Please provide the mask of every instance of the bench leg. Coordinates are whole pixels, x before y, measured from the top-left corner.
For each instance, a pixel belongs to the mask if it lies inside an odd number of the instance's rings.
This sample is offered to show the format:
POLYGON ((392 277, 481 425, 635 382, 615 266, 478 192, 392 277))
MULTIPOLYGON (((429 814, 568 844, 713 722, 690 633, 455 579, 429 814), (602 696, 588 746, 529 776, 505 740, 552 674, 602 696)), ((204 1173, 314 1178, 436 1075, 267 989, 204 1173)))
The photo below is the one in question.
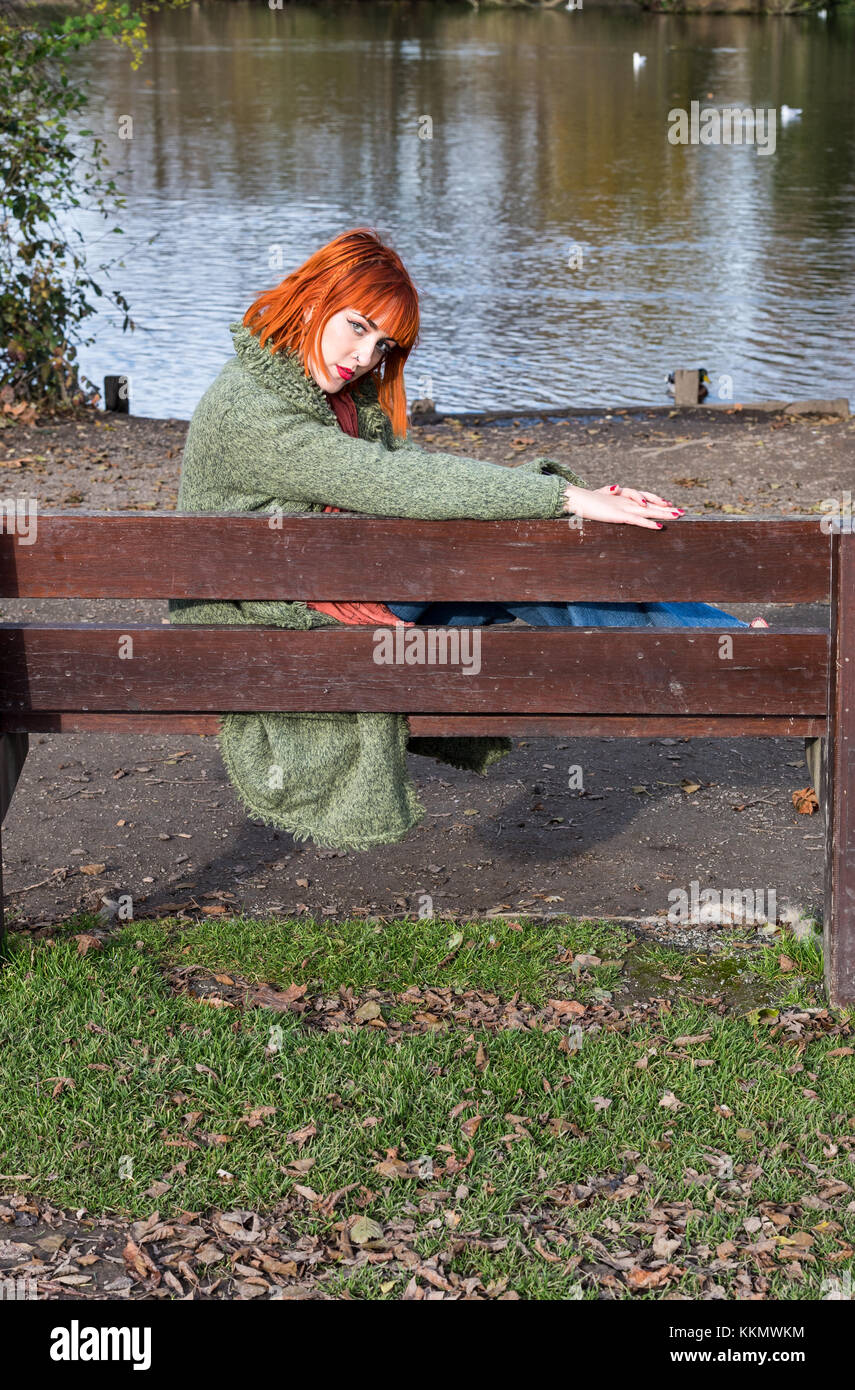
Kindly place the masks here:
POLYGON ((0 734, 0 961, 5 956, 5 919, 2 872, 2 823, 4 819, 27 755, 30 741, 26 732, 17 734, 0 734))
POLYGON ((3 888, 2 855, 2 828, 0 825, 0 970, 5 962, 6 948, 5 915, 5 908, 3 888))
POLYGON ((825 986, 831 1003, 836 1006, 855 1004, 855 534, 840 532, 831 535, 831 592, 828 730, 824 805, 826 838, 824 934, 825 986))

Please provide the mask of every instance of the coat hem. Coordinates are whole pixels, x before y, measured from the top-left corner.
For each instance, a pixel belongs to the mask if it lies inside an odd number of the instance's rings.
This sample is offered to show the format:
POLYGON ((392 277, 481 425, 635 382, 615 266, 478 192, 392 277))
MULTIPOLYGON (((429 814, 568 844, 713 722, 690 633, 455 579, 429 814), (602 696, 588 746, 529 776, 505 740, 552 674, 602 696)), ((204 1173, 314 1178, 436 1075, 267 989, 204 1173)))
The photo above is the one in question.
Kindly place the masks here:
POLYGON ((355 838, 346 836, 331 838, 327 835, 320 835, 312 827, 297 821, 286 820, 283 816, 269 808, 258 806, 240 780, 237 768, 223 741, 223 720, 229 715, 220 713, 220 727, 217 734, 218 747, 225 767, 240 803, 249 816, 292 835, 296 842, 310 841, 322 848, 353 850, 359 852, 366 851, 381 845, 397 843, 404 839, 411 830, 424 819, 425 809, 420 802, 412 784, 406 788, 407 806, 412 819, 397 831, 391 831, 376 838, 366 837, 355 838))

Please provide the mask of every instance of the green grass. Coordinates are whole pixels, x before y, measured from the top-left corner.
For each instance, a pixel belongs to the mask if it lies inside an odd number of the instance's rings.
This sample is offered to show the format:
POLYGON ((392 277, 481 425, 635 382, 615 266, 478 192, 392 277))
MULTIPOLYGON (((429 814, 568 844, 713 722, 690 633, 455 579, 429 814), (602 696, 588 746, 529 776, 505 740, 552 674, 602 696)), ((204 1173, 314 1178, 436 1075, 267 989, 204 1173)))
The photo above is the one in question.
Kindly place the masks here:
POLYGON ((569 967, 556 965, 556 956, 566 949, 599 955, 603 960, 623 953, 632 936, 611 923, 538 924, 517 932, 503 919, 457 923, 431 919, 373 923, 362 920, 278 921, 275 926, 239 918, 207 921, 171 939, 167 951, 174 962, 190 962, 216 969, 233 969, 252 982, 319 983, 328 991, 344 985, 358 991, 368 988, 404 990, 409 984, 423 982, 511 993, 518 988, 527 999, 540 1003, 569 967), (455 935, 463 935, 459 945, 455 945, 455 935))
MULTIPOLYGON (((393 923, 221 920, 181 926, 164 921, 131 923, 82 957, 72 936, 88 924, 81 916, 56 933, 53 946, 14 938, 10 961, 0 976, 0 1172, 31 1176, 3 1187, 31 1191, 61 1205, 125 1218, 227 1207, 269 1209, 299 1182, 322 1194, 356 1183, 327 1217, 305 1202, 299 1230, 314 1235, 361 1211, 382 1223, 411 1219, 418 1223, 417 1249, 426 1259, 462 1233, 512 1237, 504 1251, 479 1250, 464 1239, 453 1263, 458 1273, 508 1282, 524 1298, 565 1298, 576 1276, 564 1268, 584 1231, 605 1239, 604 1219, 632 1232, 653 1204, 692 1202, 686 1244, 672 1258, 686 1270, 668 1287, 692 1298, 706 1257, 687 1259, 687 1251, 746 1239, 741 1222, 764 1202, 793 1203, 817 1190, 818 1174, 852 1182, 854 1056, 827 1056, 847 1038, 769 1035, 776 1011, 753 1008, 787 999, 817 1003, 821 966, 812 947, 778 943, 737 962, 741 983, 760 988, 728 1016, 698 999, 731 982, 726 961, 707 962, 642 944, 609 923, 463 923, 407 921, 393 923), (669 1003, 649 1020, 586 1034, 579 1051, 561 1050, 567 1029, 490 1031, 465 1026, 387 1041, 380 1030, 360 1026, 324 1033, 305 1029, 293 1014, 211 1007, 173 993, 165 972, 188 962, 255 981, 308 983, 310 993, 441 985, 542 1002, 557 997, 591 998, 644 984, 669 1003), (474 1156, 455 1176, 389 1181, 374 1170, 390 1148, 401 1158, 466 1159, 471 1144, 474 1156), (636 1189, 608 1190, 581 1205, 562 1205, 567 1184, 638 1174, 636 1189), (569 948, 625 964, 595 967, 578 979, 560 955, 569 948), (740 1190, 711 1175, 720 1156, 729 1154, 740 1190), (319 1132, 301 1149, 286 1137, 312 1121, 319 1132), (184 1160, 156 1202, 145 1190, 184 1160), (253 1128, 242 1121, 255 1107, 276 1107, 253 1128), (307 1156, 316 1160, 308 1173, 296 1176, 286 1165, 307 1156), (675 1049, 674 1038, 705 1033, 709 1040, 675 1049), (482 1121, 471 1142, 460 1126, 477 1113, 482 1121), (677 1111, 659 1105, 668 1090, 682 1103, 677 1111), (797 963, 797 972, 780 973, 781 952, 797 963), (268 1053, 274 1025, 281 1027, 281 1047, 268 1053), (557 1261, 533 1253, 534 1237, 557 1261), (521 1132, 507 1115, 526 1117, 521 1132)), ((855 1237, 851 1190, 829 1210, 802 1210, 787 1230, 808 1230, 813 1238, 804 1283, 792 1283, 783 1266, 767 1270, 773 1298, 816 1297, 820 1278, 849 1267, 823 1261, 855 1237)), ((408 1278, 382 1266, 335 1272, 325 1288, 373 1298, 398 1298, 408 1278)), ((715 1276, 732 1298, 733 1271, 715 1276)), ((653 1236, 633 1235, 641 1259, 653 1236)))

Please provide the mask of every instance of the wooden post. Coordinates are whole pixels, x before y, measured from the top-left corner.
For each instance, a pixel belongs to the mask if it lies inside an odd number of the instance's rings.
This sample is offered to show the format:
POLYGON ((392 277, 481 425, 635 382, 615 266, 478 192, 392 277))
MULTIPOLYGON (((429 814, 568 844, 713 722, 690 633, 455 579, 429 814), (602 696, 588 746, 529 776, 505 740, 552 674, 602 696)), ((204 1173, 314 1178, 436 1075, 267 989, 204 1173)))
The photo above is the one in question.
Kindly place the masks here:
POLYGON ((4 954, 5 942, 5 922, 2 871, 2 823, 4 819, 28 752, 29 741, 27 732, 17 734, 0 734, 0 960, 4 954))
POLYGON ((675 406, 680 407, 699 405, 700 373, 698 369, 676 369, 674 373, 675 393, 675 406))
POLYGON ((104 410, 127 414, 129 410, 129 380, 128 376, 112 375, 104 375, 104 410))
POLYGON ((829 690, 824 807, 826 832, 824 935, 824 962, 825 984, 831 1005, 840 1006, 855 1004, 855 533, 845 530, 845 519, 831 533, 831 586, 829 690))

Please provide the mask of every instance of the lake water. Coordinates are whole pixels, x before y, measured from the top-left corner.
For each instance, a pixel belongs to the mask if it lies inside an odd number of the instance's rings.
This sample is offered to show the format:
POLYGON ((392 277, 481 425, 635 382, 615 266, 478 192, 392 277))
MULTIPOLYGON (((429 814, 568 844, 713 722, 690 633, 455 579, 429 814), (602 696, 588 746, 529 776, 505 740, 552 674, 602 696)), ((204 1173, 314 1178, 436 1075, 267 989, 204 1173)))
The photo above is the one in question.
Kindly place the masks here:
MULTIPOLYGON (((95 90, 84 124, 102 134, 128 203, 115 220, 125 229, 123 264, 108 279, 128 297, 137 331, 124 333, 115 309, 88 321, 98 340, 79 354, 82 371, 100 386, 105 372, 128 372, 134 415, 187 417, 232 350, 227 324, 320 245, 348 227, 371 224, 397 248, 421 293, 422 335, 406 369, 409 399, 430 394, 445 411, 666 403, 664 376, 676 366, 705 366, 713 378, 712 400, 732 389, 734 400, 846 395, 854 398, 855 322, 855 17, 655 16, 601 9, 491 12, 441 4, 270 8, 262 3, 214 3, 153 17, 151 51, 135 74, 124 51, 105 43, 75 59, 95 90), (670 144, 669 111, 744 106, 777 111, 774 154, 755 145, 670 144), (133 117, 133 139, 118 139, 121 117, 133 117), (802 112, 781 122, 783 105, 802 112)), ((121 241, 100 222, 79 218, 94 264, 121 241)))

